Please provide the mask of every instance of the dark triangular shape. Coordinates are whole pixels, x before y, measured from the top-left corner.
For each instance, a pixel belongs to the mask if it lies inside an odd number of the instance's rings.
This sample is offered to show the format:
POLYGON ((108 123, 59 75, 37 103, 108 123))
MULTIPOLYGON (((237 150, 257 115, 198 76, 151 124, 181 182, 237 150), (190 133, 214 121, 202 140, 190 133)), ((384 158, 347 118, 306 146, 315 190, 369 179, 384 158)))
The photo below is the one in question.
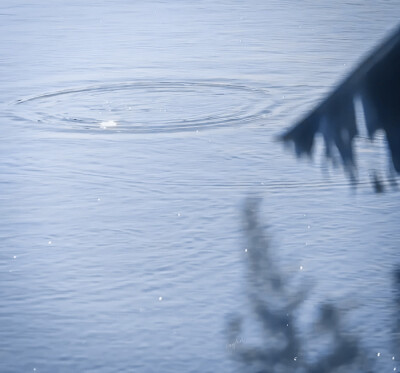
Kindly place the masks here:
POLYGON ((364 109, 365 120, 369 136, 372 138, 377 129, 381 129, 385 132, 392 161, 395 171, 400 174, 400 27, 388 38, 345 79, 341 84, 304 118, 281 136, 282 140, 294 143, 297 156, 305 154, 312 154, 314 139, 317 133, 321 133, 325 142, 327 156, 331 157, 333 146, 339 152, 342 161, 347 170, 353 175, 354 161, 352 142, 357 133, 357 126, 354 108, 354 97, 361 97, 364 109))

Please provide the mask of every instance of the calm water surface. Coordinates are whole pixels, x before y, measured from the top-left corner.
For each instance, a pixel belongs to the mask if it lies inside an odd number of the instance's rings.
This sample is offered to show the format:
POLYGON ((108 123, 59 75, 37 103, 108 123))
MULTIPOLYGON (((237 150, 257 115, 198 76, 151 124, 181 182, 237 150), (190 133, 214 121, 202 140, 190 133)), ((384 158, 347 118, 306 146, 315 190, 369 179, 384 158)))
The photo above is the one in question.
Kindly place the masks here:
POLYGON ((385 163, 384 148, 378 144, 372 151, 365 140, 359 139, 360 185, 354 193, 340 171, 321 170, 318 156, 313 164, 298 162, 273 138, 316 103, 347 71, 399 21, 399 1, 303 1, 256 1, 148 1, 17 1, 3 0, 0 5, 0 121, 1 125, 0 198, 0 372, 233 372, 237 367, 230 361, 225 332, 227 314, 248 312, 243 286, 245 249, 240 219, 243 200, 249 193, 263 197, 262 218, 268 222, 283 270, 289 275, 303 276, 316 283, 302 319, 306 330, 315 309, 320 303, 330 299, 349 310, 349 330, 361 336, 372 355, 388 371, 393 371, 392 351, 389 344, 393 315, 390 273, 398 262, 400 209, 396 192, 375 196, 369 184, 370 160, 380 156, 385 163))

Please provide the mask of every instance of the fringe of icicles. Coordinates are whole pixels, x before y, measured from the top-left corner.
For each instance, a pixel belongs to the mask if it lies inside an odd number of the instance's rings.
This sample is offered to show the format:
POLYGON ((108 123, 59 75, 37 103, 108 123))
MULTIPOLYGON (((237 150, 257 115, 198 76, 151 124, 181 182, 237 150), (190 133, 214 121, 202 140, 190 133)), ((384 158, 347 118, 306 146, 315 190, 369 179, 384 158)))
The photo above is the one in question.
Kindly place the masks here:
POLYGON ((356 98, 361 100, 363 108, 368 134, 371 140, 378 129, 382 129, 385 133, 394 172, 400 175, 400 27, 388 38, 367 58, 319 105, 297 124, 282 135, 281 139, 286 142, 293 142, 297 156, 312 155, 315 136, 319 133, 324 137, 326 156, 332 158, 334 147, 338 151, 342 162, 352 181, 356 181, 355 172, 356 167, 353 146, 353 141, 358 133, 354 102, 356 98))

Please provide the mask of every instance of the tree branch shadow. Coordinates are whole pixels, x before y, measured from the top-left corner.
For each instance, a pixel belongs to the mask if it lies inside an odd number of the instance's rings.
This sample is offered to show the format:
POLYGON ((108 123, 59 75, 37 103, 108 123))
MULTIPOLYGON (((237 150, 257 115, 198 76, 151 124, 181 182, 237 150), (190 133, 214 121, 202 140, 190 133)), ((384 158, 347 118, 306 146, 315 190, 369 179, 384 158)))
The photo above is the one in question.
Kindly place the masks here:
MULTIPOLYGON (((312 288, 311 284, 303 283, 297 285, 281 271, 274 258, 271 244, 265 229, 260 223, 258 215, 260 199, 250 198, 246 200, 243 212, 243 222, 245 235, 247 242, 247 254, 246 267, 247 271, 246 290, 251 311, 249 315, 252 321, 257 323, 262 342, 258 345, 243 343, 243 336, 244 317, 237 314, 229 321, 227 330, 229 341, 239 341, 232 350, 232 357, 245 372, 269 373, 292 372, 311 373, 352 372, 376 372, 372 355, 367 353, 359 337, 348 332, 344 323, 343 316, 339 308, 334 303, 325 303, 320 306, 317 317, 312 326, 313 336, 300 331, 299 318, 302 306, 307 299, 312 288), (319 343, 325 341, 317 355, 310 353, 310 344, 319 343)), ((400 267, 395 273, 395 306, 400 310, 400 267)), ((394 328, 395 346, 400 346, 400 316, 398 316, 394 328)))

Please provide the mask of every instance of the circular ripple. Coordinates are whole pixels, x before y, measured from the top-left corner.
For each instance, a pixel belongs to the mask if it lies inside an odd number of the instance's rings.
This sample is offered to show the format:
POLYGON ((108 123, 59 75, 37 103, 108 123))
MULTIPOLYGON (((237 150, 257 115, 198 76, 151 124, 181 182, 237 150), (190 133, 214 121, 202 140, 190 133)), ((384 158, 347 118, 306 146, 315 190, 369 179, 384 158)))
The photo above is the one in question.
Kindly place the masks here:
POLYGON ((273 104, 271 97, 267 90, 250 87, 245 85, 216 82, 157 82, 136 81, 125 83, 111 84, 64 90, 35 96, 17 101, 18 109, 18 116, 26 120, 33 121, 53 130, 92 131, 105 131, 143 133, 152 133, 193 131, 214 128, 243 125, 252 122, 269 113, 273 104))

